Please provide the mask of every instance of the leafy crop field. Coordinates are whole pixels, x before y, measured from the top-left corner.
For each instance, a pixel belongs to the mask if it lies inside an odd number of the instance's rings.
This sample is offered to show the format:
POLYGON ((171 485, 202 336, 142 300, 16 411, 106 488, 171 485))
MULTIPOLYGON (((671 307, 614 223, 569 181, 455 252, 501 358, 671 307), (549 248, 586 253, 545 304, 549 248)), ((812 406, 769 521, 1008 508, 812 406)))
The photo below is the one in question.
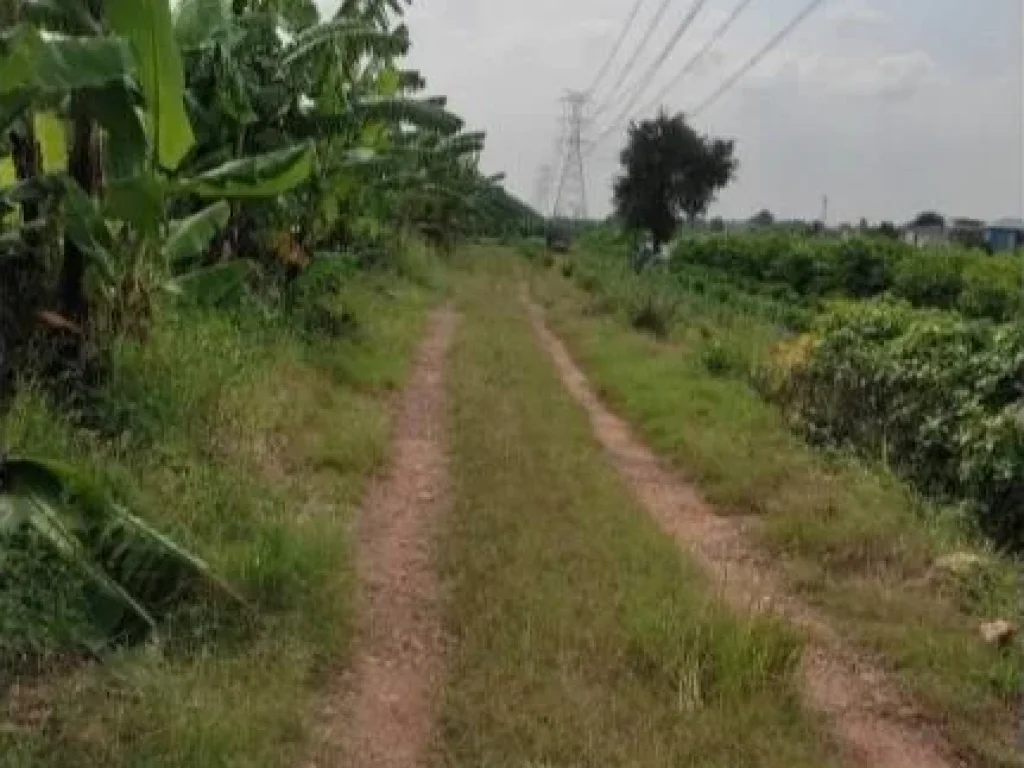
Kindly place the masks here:
POLYGON ((602 257, 568 267, 595 296, 595 309, 621 311, 634 326, 662 336, 693 333, 710 370, 742 379, 785 410, 793 427, 816 445, 849 450, 898 474, 934 502, 958 507, 964 520, 1001 547, 1020 548, 1024 523, 1024 496, 1020 469, 1024 464, 1024 340, 1019 323, 974 316, 942 306, 938 297, 963 294, 920 291, 931 298, 917 306, 906 299, 909 282, 892 281, 884 276, 932 262, 938 275, 959 259, 966 272, 999 276, 984 289, 1005 297, 1004 308, 1020 297, 1020 259, 974 253, 920 253, 888 241, 834 242, 761 235, 682 239, 670 263, 638 277, 626 266, 622 243, 607 234, 597 235, 588 246, 602 257), (808 264, 816 282, 776 281, 792 263, 808 264), (761 261, 755 257, 761 247, 767 248, 761 261))
POLYGON ((1012 255, 991 256, 980 251, 949 248, 924 250, 882 238, 856 237, 846 240, 757 233, 738 235, 684 236, 677 245, 672 263, 674 269, 685 269, 688 264, 708 268, 730 280, 791 300, 804 302, 830 298, 865 299, 884 296, 907 301, 913 305, 959 312, 968 317, 1005 321, 1019 317, 1022 309, 1023 258, 1012 255))
POLYGON ((876 300, 808 307, 807 334, 793 332, 785 300, 720 273, 674 263, 638 274, 629 267, 621 240, 599 233, 569 258, 534 281, 534 292, 545 301, 552 321, 609 401, 639 427, 650 443, 677 462, 725 512, 758 516, 761 538, 787 572, 794 587, 827 611, 850 636, 879 653, 919 697, 931 722, 941 723, 971 762, 984 765, 1014 765, 1012 737, 1023 660, 1019 650, 990 648, 978 639, 978 625, 999 616, 1020 623, 1019 563, 995 550, 1016 542, 1006 526, 1020 525, 1021 505, 993 503, 969 489, 993 489, 996 477, 1019 477, 1020 423, 1009 423, 1020 403, 1016 326, 969 320, 956 313, 876 300), (951 553, 976 553, 987 565, 961 577, 943 577, 934 564, 951 553), (972 443, 967 425, 994 430, 972 443), (969 472, 979 472, 985 481, 968 485, 969 472))

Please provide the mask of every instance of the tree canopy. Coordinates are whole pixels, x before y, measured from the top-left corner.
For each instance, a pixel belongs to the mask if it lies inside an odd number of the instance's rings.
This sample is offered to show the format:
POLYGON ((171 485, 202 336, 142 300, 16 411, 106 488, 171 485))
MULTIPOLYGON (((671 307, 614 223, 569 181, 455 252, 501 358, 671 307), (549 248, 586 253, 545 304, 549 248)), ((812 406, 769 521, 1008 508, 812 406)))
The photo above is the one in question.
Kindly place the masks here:
POLYGON ((940 213, 933 211, 926 211, 919 214, 912 222, 913 226, 920 227, 945 227, 945 217, 940 213))
POLYGON ((622 174, 615 182, 614 193, 617 212, 630 230, 649 230, 657 246, 669 241, 675 234, 683 216, 692 221, 706 212, 718 192, 734 178, 738 163, 734 156, 735 145, 733 141, 713 138, 699 134, 687 123, 684 114, 670 115, 663 111, 656 118, 632 124, 629 129, 627 145, 621 154, 622 174))

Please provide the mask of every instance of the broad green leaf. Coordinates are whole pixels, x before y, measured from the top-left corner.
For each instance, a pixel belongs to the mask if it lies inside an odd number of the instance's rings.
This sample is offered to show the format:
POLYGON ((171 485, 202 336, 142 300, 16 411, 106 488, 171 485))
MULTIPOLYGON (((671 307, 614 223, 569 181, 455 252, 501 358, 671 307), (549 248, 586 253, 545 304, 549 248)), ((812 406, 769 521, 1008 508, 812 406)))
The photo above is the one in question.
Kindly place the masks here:
POLYGON ((114 180, 108 186, 104 203, 104 211, 108 218, 129 222, 147 235, 157 234, 164 219, 165 207, 165 184, 152 174, 141 174, 137 176, 114 180))
POLYGON ((67 170, 68 151, 66 123, 59 115, 47 112, 37 112, 34 117, 36 139, 41 149, 43 172, 48 173, 61 172, 67 170))
POLYGON ((14 183, 17 179, 16 169, 12 157, 0 157, 0 188, 9 186, 14 183))
POLYGON ((417 92, 423 90, 426 86, 426 82, 419 71, 411 70, 404 70, 399 72, 400 84, 401 91, 417 92))
POLYGON ((166 287, 170 292, 197 304, 210 307, 221 306, 238 298, 245 290, 246 282, 254 271, 254 264, 244 260, 236 260, 193 271, 170 282, 166 287))
POLYGON ((319 24, 305 30, 294 38, 288 48, 281 64, 287 67, 328 45, 343 47, 345 51, 356 54, 374 53, 380 56, 399 53, 401 47, 393 34, 377 30, 349 19, 336 19, 336 20, 319 24))
MULTIPOLYGON (((243 126, 258 122, 261 117, 254 111, 252 90, 257 90, 257 99, 267 88, 253 89, 251 82, 247 80, 245 72, 227 46, 218 46, 215 66, 220 87, 218 88, 215 105, 207 105, 214 108, 214 112, 219 109, 243 126)), ((284 109, 289 103, 290 95, 282 86, 279 101, 284 109)), ((268 116, 264 110, 264 117, 268 116)))
POLYGON ((335 138, 353 131, 358 125, 355 114, 351 112, 346 112, 339 114, 322 114, 312 113, 289 119, 288 127, 289 134, 296 137, 312 139, 318 139, 328 136, 335 138))
POLYGON ((173 264, 189 261, 204 254, 215 237, 226 225, 230 217, 230 205, 224 201, 220 201, 186 219, 172 222, 170 226, 170 234, 163 246, 163 255, 168 263, 173 264))
POLYGON ((268 198, 278 196, 305 182, 313 172, 314 147, 310 142, 266 154, 232 161, 187 180, 178 183, 179 191, 193 193, 205 198, 216 199, 268 198))
MULTIPOLYGON (((26 528, 33 530, 66 564, 77 570, 85 577, 91 588, 88 594, 91 617, 111 639, 116 639, 126 630, 128 624, 141 625, 143 633, 155 628, 155 621, 146 609, 119 583, 99 565, 86 540, 90 529, 96 524, 96 516, 103 513, 91 498, 76 498, 74 491, 61 475, 67 470, 55 464, 20 459, 4 462, 3 467, 6 483, 0 494, 7 508, 5 533, 26 528)), ((12 545, 0 538, 0 548, 12 545)))
MULTIPOLYGON (((155 629, 157 621, 180 598, 203 591, 240 603, 242 598, 214 576, 206 563, 107 498, 95 485, 74 470, 52 462, 14 458, 0 465, 6 483, 0 490, 0 536, 26 526, 33 528, 58 556, 85 576, 91 588, 88 594, 91 619, 104 631, 106 643, 141 640, 155 629)), ((0 538, 0 551, 11 543, 0 538)))
POLYGON ((130 50, 122 39, 110 37, 72 37, 48 33, 44 36, 36 29, 23 25, 0 34, 0 95, 26 91, 49 95, 61 95, 73 90, 90 87, 98 87, 114 80, 120 80, 133 71, 133 65, 130 50))
POLYGON ((19 91, 0 96, 0 135, 6 134, 12 123, 28 109, 32 102, 31 94, 27 91, 19 91))
POLYGON ((180 51, 175 40, 173 23, 168 0, 105 0, 106 17, 112 29, 131 42, 138 65, 138 77, 144 94, 157 160, 162 167, 171 170, 176 168, 194 144, 194 137, 185 106, 185 92, 184 71, 180 51))
POLYGON ((114 180, 136 176, 141 173, 146 162, 149 144, 144 125, 136 104, 137 95, 122 83, 112 83, 102 88, 89 91, 86 97, 89 111, 106 132, 111 150, 104 153, 105 171, 109 179, 114 180))
POLYGON ((63 175, 42 175, 19 181, 15 176, 9 186, 0 187, 0 200, 11 205, 15 205, 27 202, 40 202, 48 198, 62 194, 67 180, 63 175))
POLYGON ((66 218, 66 235, 89 257, 90 265, 99 269, 105 280, 110 281, 114 280, 113 254, 116 250, 116 244, 113 236, 95 201, 84 192, 74 180, 64 177, 64 188, 67 211, 66 218))
POLYGON ((102 27, 92 15, 84 0, 22 0, 22 11, 24 19, 34 23, 37 27, 49 29, 58 29, 78 35, 102 34, 102 27))
POLYGON ((401 73, 394 65, 388 65, 379 75, 377 86, 381 96, 387 98, 392 98, 398 95, 401 89, 402 83, 401 73))
POLYGON ((381 152, 389 148, 390 139, 388 128, 384 123, 378 122, 372 122, 365 125, 360 133, 358 143, 362 147, 366 148, 373 152, 381 152))
POLYGON ((378 97, 359 100, 353 109, 365 120, 377 120, 395 124, 407 123, 423 129, 433 130, 443 134, 454 134, 461 130, 464 124, 462 119, 428 99, 416 99, 403 97, 389 98, 378 97))
POLYGON ((182 51, 188 52, 201 49, 210 45, 218 38, 228 34, 232 29, 234 17, 228 0, 180 0, 174 13, 175 38, 182 51))

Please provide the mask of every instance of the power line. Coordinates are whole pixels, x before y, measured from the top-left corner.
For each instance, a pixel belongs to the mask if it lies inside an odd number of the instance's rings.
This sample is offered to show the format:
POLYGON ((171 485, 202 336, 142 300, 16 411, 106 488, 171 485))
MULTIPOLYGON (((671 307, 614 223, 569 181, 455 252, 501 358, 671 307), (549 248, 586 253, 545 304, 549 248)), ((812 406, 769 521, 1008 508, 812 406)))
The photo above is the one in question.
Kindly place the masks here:
POLYGON ((660 53, 638 80, 630 97, 612 124, 616 125, 629 115, 631 109, 647 88, 651 81, 678 45, 682 38, 690 28, 708 0, 696 0, 691 9, 670 37, 668 42, 660 53))
MULTIPOLYGON (((687 113, 691 118, 696 117, 712 106, 734 86, 745 75, 755 67, 803 23, 825 0, 812 0, 795 18, 742 66, 724 81, 720 87, 694 109, 687 113)), ((691 70, 711 46, 712 42, 688 63, 676 80, 660 93, 658 100, 662 97, 691 70)), ((744 0, 720 30, 728 30, 751 0, 744 0)), ((593 145, 596 146, 618 128, 621 121, 616 121, 599 135, 593 145)), ((722 31, 719 37, 726 33, 722 31)))
POLYGON ((610 53, 591 85, 587 90, 587 93, 593 94, 609 71, 616 57, 620 51, 645 1, 646 0, 637 0, 625 21, 622 29, 610 53))
POLYGON ((603 113, 612 103, 623 85, 631 73, 637 61, 644 51, 656 31, 661 20, 667 11, 673 0, 663 0, 640 41, 628 61, 624 66, 619 77, 606 98, 595 110, 595 114, 603 113))
POLYGON ((718 27, 707 42, 679 71, 672 79, 656 96, 646 103, 640 111, 645 112, 654 107, 690 73, 731 28, 744 11, 752 4, 754 0, 742 0, 730 16, 718 27))
MULTIPOLYGON (((690 73, 720 40, 725 36, 745 10, 752 4, 753 0, 742 0, 725 21, 714 31, 709 39, 701 49, 693 56, 685 64, 657 95, 645 104, 638 112, 645 113, 655 106, 690 73)), ((612 122, 606 130, 601 132, 594 144, 598 144, 619 128, 625 116, 620 115, 618 119, 612 122)))
POLYGON ((747 62, 728 78, 723 83, 714 93, 689 113, 691 117, 696 117, 714 104, 726 93, 744 76, 755 67, 770 53, 779 45, 826 0, 813 0, 797 16, 794 20, 784 28, 747 62))

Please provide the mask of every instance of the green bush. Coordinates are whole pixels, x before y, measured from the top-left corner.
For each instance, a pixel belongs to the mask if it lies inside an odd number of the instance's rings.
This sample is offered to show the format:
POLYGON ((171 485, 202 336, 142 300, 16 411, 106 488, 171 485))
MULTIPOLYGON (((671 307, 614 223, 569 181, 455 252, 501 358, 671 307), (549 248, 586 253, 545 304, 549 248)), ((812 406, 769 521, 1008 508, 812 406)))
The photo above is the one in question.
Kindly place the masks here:
POLYGON ((679 273, 697 267, 711 270, 753 293, 763 293, 784 301, 814 302, 824 298, 872 298, 890 294, 918 306, 956 310, 970 317, 1005 321, 1021 311, 1021 276, 1024 272, 1024 262, 1018 257, 986 255, 983 251, 951 248, 922 250, 887 238, 859 236, 845 240, 771 232, 740 234, 703 234, 682 238, 675 251, 671 268, 679 273))
POLYGON ((286 300, 287 314, 293 324, 308 337, 334 339, 355 335, 359 329, 359 321, 352 309, 346 305, 341 297, 345 287, 353 278, 358 269, 354 261, 340 256, 325 256, 318 258, 296 279, 289 285, 286 300))
POLYGON ((817 329, 818 340, 808 357, 793 368, 779 394, 804 431, 816 442, 852 447, 874 459, 880 459, 928 494, 944 499, 977 503, 981 527, 1003 546, 1024 548, 1024 378, 1024 328, 981 321, 965 321, 956 314, 915 310, 905 304, 867 302, 844 306, 823 318, 817 329))
POLYGON ((663 292, 647 291, 639 291, 634 294, 628 310, 629 319, 631 326, 638 330, 649 333, 660 339, 667 338, 671 331, 677 311, 677 305, 675 299, 663 292))
POLYGON ((895 276, 892 286, 892 293, 918 307, 931 307, 943 309, 954 309, 957 305, 961 294, 964 290, 963 267, 962 260, 951 255, 934 255, 922 253, 913 255, 902 260, 895 270, 895 276))
POLYGON ((1020 260, 1007 258, 983 258, 971 260, 965 267, 963 274, 963 290, 958 298, 957 309, 968 317, 977 318, 989 318, 1006 321, 1019 317, 1024 307, 1024 268, 1020 260))

